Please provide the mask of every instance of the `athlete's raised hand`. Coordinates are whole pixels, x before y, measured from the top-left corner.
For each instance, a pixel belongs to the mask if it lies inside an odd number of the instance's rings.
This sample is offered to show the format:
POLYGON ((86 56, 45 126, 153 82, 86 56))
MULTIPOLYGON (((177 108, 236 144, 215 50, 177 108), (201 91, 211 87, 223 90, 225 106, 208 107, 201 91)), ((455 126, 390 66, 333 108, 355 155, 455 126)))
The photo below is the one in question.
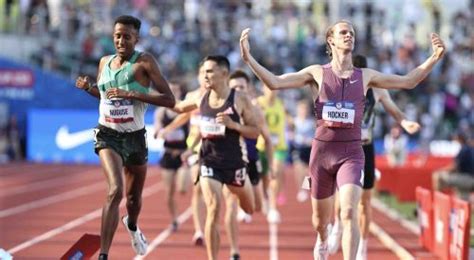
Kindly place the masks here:
POLYGON ((439 35, 435 33, 431 33, 431 40, 433 51, 434 54, 436 59, 441 59, 444 54, 445 50, 445 46, 442 40, 439 36, 439 35))
POLYGON ((242 31, 240 39, 240 43, 241 55, 242 59, 246 62, 248 62, 250 54, 249 36, 250 28, 247 28, 242 31))
POLYGON ((79 76, 76 81, 76 82, 75 86, 80 89, 84 90, 88 89, 92 87, 92 83, 89 77, 87 76, 79 76))
POLYGON ((409 134, 413 134, 419 131, 420 127, 420 126, 417 122, 406 120, 402 120, 400 124, 404 130, 408 132, 409 134))

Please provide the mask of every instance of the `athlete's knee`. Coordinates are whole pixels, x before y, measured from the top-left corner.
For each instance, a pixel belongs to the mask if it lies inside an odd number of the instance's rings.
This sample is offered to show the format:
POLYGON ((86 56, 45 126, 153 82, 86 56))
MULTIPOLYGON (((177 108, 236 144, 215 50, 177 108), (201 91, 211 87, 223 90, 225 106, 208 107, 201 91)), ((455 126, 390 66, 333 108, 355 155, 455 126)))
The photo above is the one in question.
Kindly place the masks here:
POLYGON ((353 206, 349 206, 347 207, 341 207, 341 214, 340 212, 341 221, 346 222, 350 222, 354 221, 357 217, 357 213, 356 208, 352 207, 353 206))
POLYGON ((212 200, 211 201, 206 203, 207 217, 210 218, 217 219, 220 211, 220 202, 218 202, 216 198, 212 200))
POLYGON ((323 232, 327 227, 330 223, 330 219, 329 218, 325 219, 320 217, 315 213, 313 213, 312 216, 312 223, 315 230, 319 232, 323 232))
POLYGON ((123 188, 121 185, 117 185, 111 184, 109 187, 107 197, 107 201, 110 203, 120 203, 123 198, 123 188))

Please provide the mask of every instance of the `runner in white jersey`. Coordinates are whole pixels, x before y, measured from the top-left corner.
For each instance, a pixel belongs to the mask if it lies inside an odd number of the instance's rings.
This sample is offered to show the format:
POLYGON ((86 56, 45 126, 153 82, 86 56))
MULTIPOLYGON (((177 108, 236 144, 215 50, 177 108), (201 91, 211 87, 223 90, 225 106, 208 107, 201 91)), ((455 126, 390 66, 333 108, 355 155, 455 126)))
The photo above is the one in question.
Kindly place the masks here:
POLYGON ((76 82, 77 87, 100 99, 99 114, 99 125, 95 130, 95 150, 99 157, 107 182, 107 188, 106 201, 103 208, 102 215, 100 259, 107 259, 112 240, 119 221, 119 206, 122 199, 124 187, 127 199, 126 206, 128 215, 124 216, 122 220, 131 237, 133 248, 138 255, 145 255, 147 248, 147 242, 137 225, 138 217, 141 209, 142 193, 146 177, 148 153, 145 135, 144 114, 148 103, 158 106, 174 107, 175 101, 167 82, 163 77, 154 58, 149 54, 135 51, 135 46, 139 39, 140 20, 131 16, 119 16, 114 22, 113 38, 116 54, 111 56, 105 56, 100 61, 97 80, 98 84, 92 84, 88 77, 79 77, 76 82), (125 184, 122 179, 123 172, 125 176, 125 184))

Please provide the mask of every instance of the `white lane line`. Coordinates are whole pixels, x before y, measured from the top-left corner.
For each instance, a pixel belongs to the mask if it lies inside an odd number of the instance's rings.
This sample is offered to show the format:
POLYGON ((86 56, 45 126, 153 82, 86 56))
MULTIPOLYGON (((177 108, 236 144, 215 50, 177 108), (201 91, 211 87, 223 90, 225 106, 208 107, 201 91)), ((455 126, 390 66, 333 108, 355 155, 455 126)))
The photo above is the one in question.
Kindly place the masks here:
POLYGON ((0 211, 0 218, 2 218, 21 213, 30 210, 45 206, 56 203, 71 199, 84 195, 89 194, 96 191, 104 189, 104 183, 99 183, 91 185, 67 192, 48 197, 38 200, 23 204, 19 206, 6 209, 0 211))
MULTIPOLYGON (((24 242, 8 250, 9 253, 12 254, 16 253, 22 250, 32 246, 38 243, 51 238, 57 235, 74 228, 96 218, 100 217, 101 215, 102 208, 99 208, 81 217, 75 219, 69 222, 64 225, 46 232, 42 234, 24 242)), ((145 189, 142 196, 144 198, 149 196, 157 192, 163 188, 160 182, 145 189)), ((120 205, 121 208, 125 206, 125 200, 123 200, 120 205)))
POLYGON ((388 248, 401 259, 406 260, 415 260, 415 257, 399 244, 389 235, 381 228, 375 223, 373 222, 369 224, 369 228, 370 232, 376 237, 388 248))
POLYGON ((270 244, 269 250, 270 260, 278 260, 278 224, 269 224, 269 246, 270 244))
MULTIPOLYGON (((0 210, 0 218, 6 217, 20 213, 37 208, 60 202, 71 199, 94 192, 99 190, 104 189, 103 183, 97 183, 92 185, 91 185, 74 190, 37 200, 14 207, 2 210, 0 210)), ((149 177, 156 175, 154 174, 150 174, 149 177)))
MULTIPOLYGON (((171 229, 171 227, 168 227, 159 234, 155 238, 148 246, 146 254, 142 256, 135 256, 134 260, 141 260, 145 258, 148 255, 155 249, 173 233, 171 229)), ((183 224, 186 221, 192 216, 192 211, 191 207, 188 207, 183 213, 178 216, 177 221, 179 225, 183 224)))
POLYGON ((54 229, 35 237, 16 246, 7 251, 12 255, 22 250, 32 246, 38 243, 51 238, 59 234, 71 229, 96 218, 101 216, 102 209, 98 209, 86 215, 76 219, 58 228, 54 229))
POLYGON ((78 174, 82 175, 86 173, 88 178, 71 178, 71 176, 67 176, 56 178, 52 180, 44 180, 33 183, 29 183, 21 186, 14 187, 0 191, 0 196, 4 197, 6 196, 10 196, 23 193, 31 192, 48 188, 61 185, 63 186, 67 184, 71 184, 75 183, 80 182, 97 179, 97 175, 91 174, 98 170, 91 170, 89 171, 85 171, 78 174))

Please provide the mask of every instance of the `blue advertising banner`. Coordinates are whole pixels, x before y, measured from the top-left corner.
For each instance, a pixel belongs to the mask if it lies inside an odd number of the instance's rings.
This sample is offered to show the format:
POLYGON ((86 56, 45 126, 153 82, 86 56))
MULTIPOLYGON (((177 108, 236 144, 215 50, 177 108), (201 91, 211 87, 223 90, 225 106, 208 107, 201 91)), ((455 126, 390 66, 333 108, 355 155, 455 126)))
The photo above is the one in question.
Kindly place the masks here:
MULTIPOLYGON (((93 128, 97 125, 98 115, 98 110, 70 110, 48 109, 33 109, 28 112, 27 137, 27 159, 31 161, 46 163, 99 163, 98 157, 93 150, 93 128)), ((153 138, 153 112, 148 112, 145 118, 147 134, 147 139, 149 151, 149 163, 157 163, 162 153, 162 144, 153 138)))

